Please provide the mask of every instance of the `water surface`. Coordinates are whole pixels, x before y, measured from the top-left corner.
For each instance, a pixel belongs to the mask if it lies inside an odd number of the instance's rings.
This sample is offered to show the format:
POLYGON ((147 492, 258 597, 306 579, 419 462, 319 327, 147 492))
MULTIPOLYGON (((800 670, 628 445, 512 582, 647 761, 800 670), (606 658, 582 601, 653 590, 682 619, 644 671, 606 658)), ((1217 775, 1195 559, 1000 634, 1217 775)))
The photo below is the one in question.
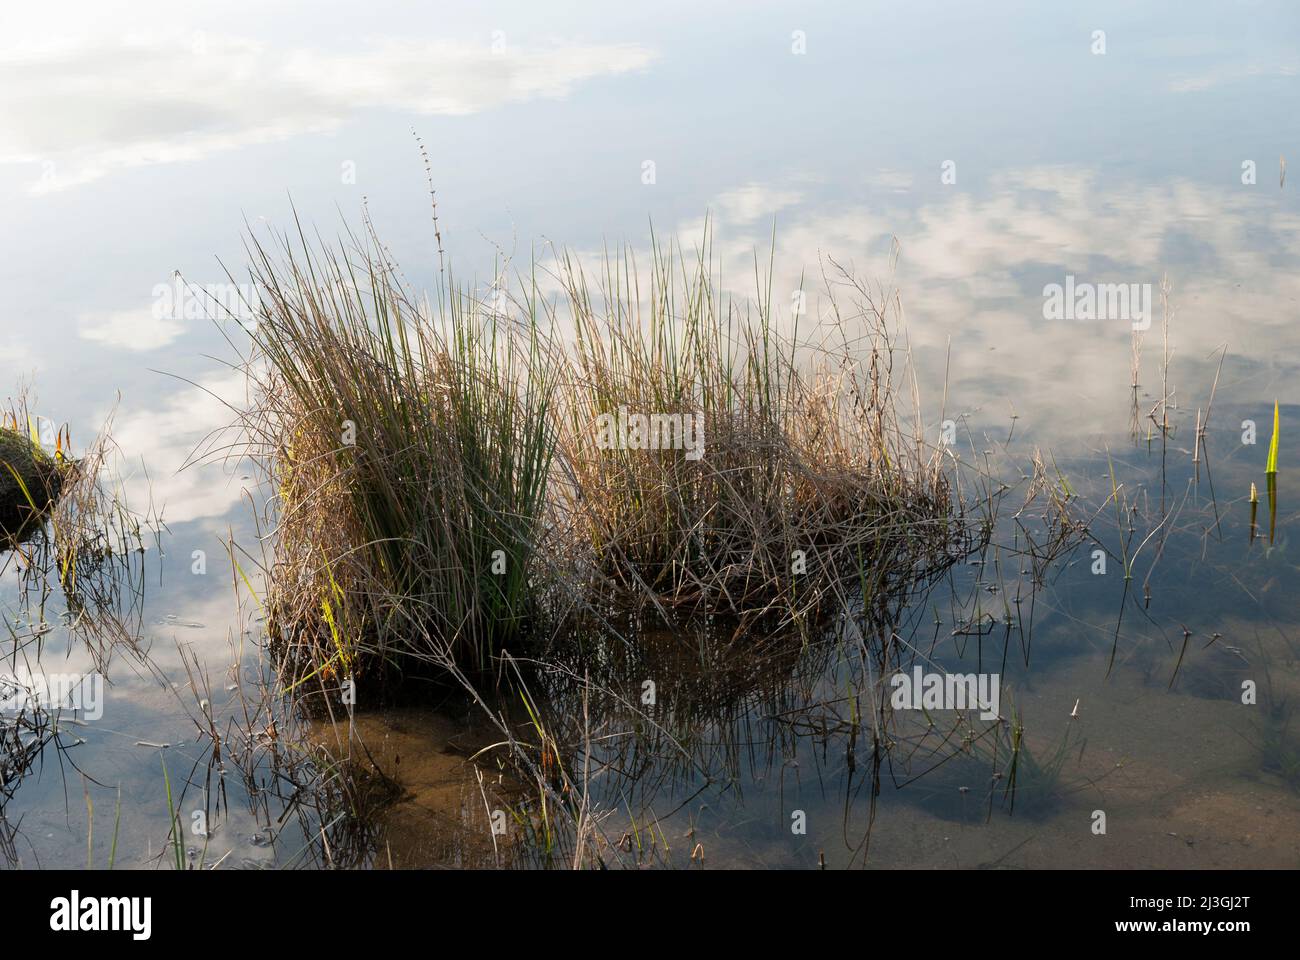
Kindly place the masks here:
MULTIPOLYGON (((1011 557, 965 566, 900 628, 948 670, 1004 669, 1032 751, 1046 758, 1065 742, 1058 789, 1044 803, 1010 805, 978 756, 923 740, 904 765, 895 753, 872 803, 871 745, 844 736, 845 654, 834 644, 775 657, 775 676, 680 688, 702 712, 688 760, 654 753, 638 775, 601 788, 613 840, 656 817, 666 845, 645 862, 705 866, 1173 866, 1297 866, 1300 802, 1286 703, 1296 692, 1297 563, 1290 548, 1297 408, 1298 185, 1283 179, 1284 157, 1300 154, 1294 128, 1300 19, 1285 3, 1197 11, 1180 4, 1094 4, 1076 11, 1017 4, 967 10, 938 5, 659 4, 652 23, 638 10, 578 4, 559 15, 512 2, 473 8, 371 4, 364 13, 299 3, 225 5, 219 13, 90 4, 6 11, 0 51, 0 281, 7 291, 0 328, 0 380, 84 446, 111 413, 127 501, 163 521, 141 558, 140 606, 127 616, 153 664, 115 656, 102 717, 74 730, 84 743, 46 754, 3 805, 10 860, 26 866, 80 866, 105 864, 121 795, 116 866, 169 866, 167 787, 191 779, 180 813, 211 812, 211 840, 188 859, 224 867, 317 864, 319 819, 303 821, 249 801, 232 765, 220 802, 203 799, 212 748, 193 718, 237 712, 237 684, 259 679, 257 611, 238 603, 226 541, 257 545, 248 465, 234 460, 192 464, 192 455, 243 399, 241 375, 227 367, 247 340, 230 322, 156 315, 157 290, 179 272, 199 286, 240 278, 244 229, 288 228, 294 212, 329 236, 367 210, 414 284, 432 282, 438 264, 417 133, 429 150, 442 236, 459 272, 488 284, 503 256, 524 265, 556 243, 593 257, 609 243, 648 250, 650 229, 695 244, 708 224, 725 284, 752 293, 755 255, 772 265, 779 304, 804 285, 817 312, 828 257, 899 291, 929 430, 955 419, 968 463, 986 456, 1012 480, 1040 448, 1095 507, 1108 497, 1112 462, 1147 519, 1171 517, 1158 564, 1148 544, 1130 597, 1117 567, 1095 576, 1088 549, 1067 558, 1037 593, 1028 666, 1022 636, 952 637, 980 596, 1001 616, 1004 597, 1027 579, 1011 557), (1136 422, 1128 319, 1046 319, 1043 289, 1067 279, 1169 287, 1170 440, 1149 442, 1146 414, 1163 394, 1162 313, 1143 337, 1136 422), (1248 491, 1262 479, 1275 398, 1283 421, 1276 533, 1250 543, 1248 491), (1271 708, 1241 704, 1242 680, 1270 688, 1271 708), (1196 420, 1214 402, 1196 464, 1196 420), (1258 443, 1242 443, 1244 420, 1258 424, 1258 443), (1092 832, 1094 810, 1107 813, 1106 835, 1092 832), (792 812, 805 813, 807 833, 791 832, 792 812)), ((461 705, 364 717, 360 729, 403 794, 358 845, 357 864, 545 863, 535 850, 493 848, 479 783, 465 762, 485 741, 461 705)), ((58 597, 33 617, 11 562, 0 599, 18 637, 41 634, 43 668, 84 672, 92 661, 61 620, 58 597)), ((681 686, 706 657, 684 639, 665 667, 681 686)), ((1124 533, 1110 506, 1095 528, 1117 550, 1124 533)))

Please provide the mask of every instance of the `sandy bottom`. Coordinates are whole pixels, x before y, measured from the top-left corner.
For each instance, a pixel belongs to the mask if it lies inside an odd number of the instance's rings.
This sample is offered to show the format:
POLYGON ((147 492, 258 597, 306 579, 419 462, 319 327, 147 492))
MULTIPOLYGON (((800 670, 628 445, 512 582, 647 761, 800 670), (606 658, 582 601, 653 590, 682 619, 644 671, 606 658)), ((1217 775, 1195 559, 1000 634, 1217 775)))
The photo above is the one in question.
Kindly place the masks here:
MULTIPOLYGON (((1064 661, 1016 693, 1016 709, 1025 720, 1027 746, 1040 757, 1049 754, 1069 728, 1072 746, 1061 776, 1062 794, 1045 812, 1011 815, 996 801, 987 819, 988 785, 973 784, 961 806, 941 792, 957 790, 956 782, 923 779, 901 789, 884 780, 865 862, 876 868, 1294 868, 1300 866, 1300 794, 1262 767, 1257 734, 1262 707, 1242 704, 1236 690, 1257 672, 1247 658, 1210 649, 1186 662, 1175 690, 1168 689, 1170 663, 1163 647, 1127 656, 1106 682, 1107 653, 1098 651, 1064 661), (1094 832, 1097 810, 1105 814, 1105 834, 1094 832), (1078 699, 1078 718, 1069 716, 1078 699)), ((862 864, 870 791, 858 781, 846 789, 842 759, 802 743, 797 756, 746 771, 739 784, 714 784, 692 800, 665 795, 641 800, 635 819, 641 831, 655 818, 667 846, 642 863, 700 868, 690 853, 701 845, 705 867, 840 867, 862 864), (794 811, 801 811, 807 832, 792 830, 794 811)), ((496 738, 431 710, 401 710, 357 718, 357 731, 380 767, 401 784, 402 796, 385 811, 376 867, 486 867, 511 864, 513 827, 494 840, 488 812, 512 792, 489 758, 480 758, 486 781, 481 789, 470 756, 496 738)), ((1271 650, 1270 671, 1277 694, 1296 693, 1296 665, 1271 650)), ((622 802, 607 803, 603 831, 614 843, 634 822, 622 802)))

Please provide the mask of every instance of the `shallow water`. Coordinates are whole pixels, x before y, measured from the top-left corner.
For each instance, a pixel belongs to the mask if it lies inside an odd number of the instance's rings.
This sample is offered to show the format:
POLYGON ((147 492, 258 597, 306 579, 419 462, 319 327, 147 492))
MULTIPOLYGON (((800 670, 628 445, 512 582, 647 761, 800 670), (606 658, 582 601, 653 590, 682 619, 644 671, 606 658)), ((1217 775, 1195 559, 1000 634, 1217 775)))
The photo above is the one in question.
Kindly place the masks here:
MULTIPOLYGON (((238 601, 225 540, 258 552, 247 464, 189 461, 242 398, 242 378, 223 365, 245 341, 231 323, 154 312, 175 269, 200 287, 239 277, 243 226, 287 228, 296 210, 328 235, 367 209, 414 284, 431 281, 438 267, 415 128, 429 148, 443 240, 461 273, 491 280, 500 253, 523 265, 550 240, 592 256, 608 241, 647 250, 648 226, 694 244, 708 214, 722 277, 742 296, 771 250, 777 301, 788 305, 803 275, 812 313, 825 306, 818 279, 828 256, 899 288, 929 430, 953 418, 966 464, 986 457, 1010 483, 1040 447, 1094 509, 1110 494, 1109 458, 1131 497, 1145 490, 1138 542, 1166 515, 1170 531, 1143 548, 1128 599, 1119 563, 1098 576, 1087 548, 1056 566, 1011 635, 951 636, 978 596, 998 617, 1024 577, 1015 558, 960 568, 898 630, 948 671, 1000 670, 1035 757, 1068 746, 1051 789, 1005 792, 1005 764, 942 741, 951 712, 883 764, 872 804, 873 745, 849 738, 845 694, 856 667, 841 645, 777 652, 763 678, 722 677, 691 636, 662 656, 661 708, 692 731, 690 744, 638 746, 637 764, 592 786, 611 845, 657 821, 655 850, 621 860, 679 867, 718 866, 1221 866, 1297 866, 1300 851, 1300 729, 1240 700, 1249 679, 1278 706, 1298 691, 1300 553, 1288 541, 1300 496, 1293 467, 1300 420, 1296 189, 1279 158, 1300 154, 1294 131, 1300 19, 1289 5, 1262 3, 1228 15, 1171 4, 1102 4, 1069 13, 1010 3, 995 9, 659 5, 655 19, 594 4, 557 16, 522 4, 416 12, 378 3, 364 39, 341 9, 241 4, 207 15, 143 3, 124 15, 89 3, 76 16, 37 9, 6 13, 1 85, 0 278, 8 293, 0 341, 0 384, 32 386, 32 411, 71 428, 83 447, 111 413, 128 503, 166 523, 140 559, 142 607, 123 614, 149 658, 113 657, 101 717, 69 731, 85 743, 46 751, 5 802, 0 862, 34 866, 106 865, 116 832, 116 866, 173 865, 164 764, 195 866, 309 866, 324 862, 318 829, 339 830, 332 808, 282 815, 269 793, 253 803, 231 757, 223 780, 197 722, 208 698, 218 729, 243 711, 236 689, 261 679, 256 608, 238 601), (1077 282, 1151 284, 1156 296, 1141 353, 1138 436, 1132 437, 1131 319, 1049 319, 1043 287, 1077 282), (1276 536, 1250 540, 1248 490, 1263 479, 1274 399, 1282 405, 1276 536), (1148 444, 1146 414, 1162 394, 1161 278, 1170 283, 1171 440, 1148 444), (1197 414, 1211 411, 1195 466, 1197 414), (187 828, 204 810, 208 842, 187 828), (1242 443, 1244 420, 1257 423, 1257 443, 1242 443)), ((512 828, 494 844, 484 792, 467 759, 492 740, 463 707, 359 715, 357 733, 401 791, 337 862, 381 866, 563 863, 512 828)), ((33 625, 12 563, 0 583, 0 610, 21 637, 41 632, 41 668, 78 674, 94 664, 61 621, 57 594, 33 625)), ((1123 535, 1108 504, 1095 533, 1117 552, 1123 535)), ((521 787, 501 782, 502 796, 527 807, 521 787)))

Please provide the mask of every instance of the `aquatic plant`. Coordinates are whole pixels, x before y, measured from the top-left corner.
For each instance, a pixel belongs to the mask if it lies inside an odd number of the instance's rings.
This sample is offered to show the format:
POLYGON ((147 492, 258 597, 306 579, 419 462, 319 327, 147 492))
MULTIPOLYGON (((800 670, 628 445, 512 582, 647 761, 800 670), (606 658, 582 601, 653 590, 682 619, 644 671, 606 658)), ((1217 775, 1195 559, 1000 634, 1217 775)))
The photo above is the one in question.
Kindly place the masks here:
POLYGON ((1008 719, 1001 718, 981 727, 962 719, 951 725, 905 730, 895 734, 901 742, 910 742, 910 749, 895 759, 909 775, 896 785, 903 789, 903 797, 949 819, 971 820, 992 818, 995 808, 1007 815, 1037 820, 1053 816, 1072 793, 1096 784, 1100 777, 1090 779, 1066 776, 1071 756, 1081 759, 1087 744, 1072 718, 1058 741, 1046 743, 1042 749, 1030 748, 1024 717, 1012 704, 1008 719))
POLYGON ((327 683, 367 671, 409 675, 413 660, 479 672, 529 631, 542 612, 654 609, 669 622, 680 612, 772 618, 779 628, 856 594, 862 607, 887 602, 896 581, 935 576, 971 550, 986 530, 955 515, 943 446, 924 443, 919 409, 909 428, 895 406, 902 382, 885 297, 840 274, 855 304, 849 312, 832 303, 815 338, 779 333, 769 293, 748 305, 719 296, 707 254, 679 270, 680 250, 657 251, 643 304, 632 256, 604 260, 601 297, 594 297, 575 258, 560 257, 558 302, 542 298, 534 269, 508 294, 500 280, 483 300, 442 272, 433 302, 410 291, 369 224, 337 249, 297 237, 249 241, 250 271, 259 299, 248 370, 253 392, 244 428, 267 481, 276 526, 267 593, 272 635, 290 667, 286 684, 327 683), (654 444, 623 432, 637 418, 657 431, 654 444))
MULTIPOLYGON (((1294 729, 1294 703, 1287 693, 1278 691, 1280 684, 1275 685, 1270 658, 1257 634, 1255 639, 1259 652, 1258 663, 1264 674, 1264 682, 1258 688, 1258 704, 1252 711, 1252 735, 1238 733, 1255 750, 1257 763, 1262 771, 1276 777, 1291 791, 1300 793, 1300 737, 1294 729)), ((1295 652, 1286 636, 1281 635, 1291 655, 1295 652)))
POLYGON ((1275 475, 1278 471, 1278 457, 1280 433, 1280 409, 1276 399, 1273 417, 1273 426, 1266 466, 1266 475, 1275 475))
POLYGON ((1266 467, 1266 484, 1269 508, 1269 542, 1270 546, 1274 543, 1277 521, 1278 494, 1277 489, 1278 455, 1280 432, 1280 412, 1276 399, 1273 420, 1273 429, 1266 467))
POLYGON ((1261 719, 1258 723, 1258 749, 1261 769, 1276 776, 1292 791, 1300 794, 1300 739, 1292 728, 1292 705, 1284 698, 1267 697, 1261 701, 1260 710, 1261 719))
POLYGON ((250 369, 256 396, 250 428, 256 455, 275 491, 278 527, 268 604, 273 637, 284 646, 288 685, 429 663, 457 662, 469 669, 485 669, 490 653, 520 635, 536 602, 532 583, 555 441, 551 415, 555 379, 536 323, 514 324, 452 284, 433 306, 408 292, 371 232, 350 248, 312 250, 299 231, 297 248, 284 237, 279 253, 252 240, 252 271, 261 299, 250 369))
POLYGON ((886 295, 876 295, 843 273, 834 280, 855 302, 844 314, 833 299, 822 320, 793 317, 793 331, 782 334, 770 295, 761 285, 752 301, 738 301, 719 292, 706 238, 693 259, 672 246, 654 247, 646 291, 631 254, 605 257, 596 294, 576 258, 565 256, 559 272, 574 330, 572 377, 564 382, 564 494, 575 538, 589 550, 600 593, 634 609, 651 604, 663 613, 721 612, 746 618, 768 612, 786 623, 812 613, 833 597, 886 593, 890 578, 924 576, 952 562, 967 531, 953 517, 943 448, 922 442, 919 412, 914 425, 905 429, 895 405, 906 372, 896 372, 886 295), (639 415, 650 433, 656 417, 694 417, 695 434, 674 448, 637 442, 601 443, 600 426, 639 415))

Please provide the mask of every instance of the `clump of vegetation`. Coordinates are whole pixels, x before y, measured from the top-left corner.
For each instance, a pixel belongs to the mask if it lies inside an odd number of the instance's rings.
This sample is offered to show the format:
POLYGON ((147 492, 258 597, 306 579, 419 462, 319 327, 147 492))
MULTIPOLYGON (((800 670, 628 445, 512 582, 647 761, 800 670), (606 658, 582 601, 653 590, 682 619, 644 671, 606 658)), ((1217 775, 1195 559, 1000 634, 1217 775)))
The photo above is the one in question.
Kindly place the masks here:
POLYGON ((414 661, 469 673, 489 668, 496 653, 523 640, 545 614, 657 610, 667 622, 682 612, 773 618, 776 627, 803 622, 824 607, 886 603, 896 581, 934 575, 968 553, 981 532, 954 515, 943 450, 923 443, 919 410, 909 431, 894 407, 900 387, 887 317, 866 288, 853 284, 854 311, 833 311, 815 339, 780 333, 769 295, 748 307, 717 295, 707 255, 683 275, 668 251, 656 256, 644 305, 631 258, 607 261, 600 305, 572 258, 559 261, 560 296, 548 302, 530 277, 508 297, 496 286, 490 304, 443 278, 433 301, 413 294, 369 225, 337 249, 296 236, 249 243, 258 318, 247 366, 254 390, 244 426, 273 496, 275 535, 267 588, 269 624, 291 687, 361 674, 407 675, 414 661), (668 444, 609 442, 610 423, 634 414, 678 425, 668 444), (680 433, 688 419, 696 430, 694 446, 680 433))
POLYGON ((0 715, 0 814, 3 814, 3 803, 12 797, 22 779, 37 766, 45 745, 56 736, 56 726, 48 711, 30 697, 29 692, 17 677, 0 677, 0 701, 6 708, 0 715))
POLYGON ((1292 729, 1292 708, 1285 699, 1265 701, 1261 706, 1262 720, 1258 725, 1258 747, 1261 767, 1265 772, 1275 775, 1292 791, 1300 794, 1300 739, 1292 729))
POLYGON ((969 551, 965 531, 953 518, 943 450, 921 442, 919 415, 909 431, 900 424, 889 318, 869 291, 844 274, 837 279, 855 302, 846 314, 835 303, 813 337, 779 331, 769 292, 743 304, 720 294, 706 253, 689 262, 672 248, 655 251, 645 301, 632 257, 606 260, 598 297, 593 294, 580 267, 566 257, 561 274, 575 333, 565 390, 564 464, 569 472, 562 490, 575 539, 589 550, 601 586, 616 600, 674 611, 777 616, 781 622, 798 621, 826 604, 857 594, 867 601, 890 592, 891 581, 932 573, 969 551), (638 416, 651 434, 659 417, 693 418, 694 433, 672 449, 645 448, 620 435, 620 444, 601 443, 600 431, 638 416))
MULTIPOLYGON (((1291 791, 1300 793, 1300 737, 1294 727, 1294 703, 1288 695, 1275 687, 1273 674, 1263 644, 1259 643, 1260 663, 1264 672, 1264 683, 1259 689, 1259 702, 1255 714, 1253 735, 1243 736, 1256 751, 1260 768, 1266 773, 1274 776, 1291 791)), ((1293 647, 1289 652, 1294 655, 1293 647)))
POLYGON ((142 528, 152 519, 137 517, 128 510, 119 491, 108 489, 101 479, 113 448, 108 425, 75 460, 70 455, 70 429, 65 425, 56 431, 52 454, 42 447, 22 396, 0 416, 0 573, 17 603, 0 601, 10 651, 0 669, 0 861, 19 862, 3 816, 3 806, 28 774, 44 769, 47 748, 60 752, 79 741, 60 720, 58 703, 46 701, 47 691, 26 679, 40 672, 42 647, 57 617, 69 642, 80 641, 98 672, 103 673, 115 652, 122 650, 145 662, 139 642, 143 603, 142 528))
POLYGON ((257 402, 250 423, 257 457, 274 485, 278 511, 276 557, 268 590, 271 634, 282 646, 289 684, 409 668, 416 662, 486 668, 490 654, 523 632, 536 604, 533 580, 555 440, 551 409, 555 380, 534 321, 518 326, 453 286, 433 306, 408 291, 371 232, 348 248, 315 252, 303 241, 296 249, 284 238, 278 257, 254 240, 252 273, 262 296, 252 362, 257 402))
POLYGON ((53 455, 45 451, 36 439, 19 431, 16 413, 6 414, 0 429, 0 534, 12 541, 20 541, 34 531, 59 495, 67 468, 60 450, 53 455))

